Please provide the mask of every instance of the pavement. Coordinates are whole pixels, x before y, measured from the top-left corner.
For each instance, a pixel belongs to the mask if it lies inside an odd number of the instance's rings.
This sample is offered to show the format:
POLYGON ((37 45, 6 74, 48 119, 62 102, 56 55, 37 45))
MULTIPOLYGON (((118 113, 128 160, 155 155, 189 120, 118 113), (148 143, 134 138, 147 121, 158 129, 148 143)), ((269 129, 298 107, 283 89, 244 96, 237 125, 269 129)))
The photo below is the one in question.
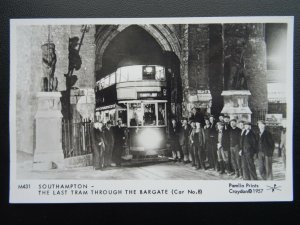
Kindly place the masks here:
MULTIPOLYGON (((203 170, 196 170, 189 164, 184 164, 180 162, 175 162, 167 160, 163 160, 156 162, 151 161, 140 163, 125 163, 124 166, 118 167, 109 167, 102 170, 95 170, 90 166, 77 168, 55 169, 44 171, 34 171, 32 168, 33 156, 22 152, 17 152, 17 179, 62 179, 66 180, 70 179, 75 180, 139 180, 239 180, 226 174, 220 175, 217 171, 203 170)), ((273 172, 274 180, 285 180, 285 173, 282 158, 275 155, 273 158, 273 172)), ((259 179, 260 177, 258 171, 257 172, 259 179)))

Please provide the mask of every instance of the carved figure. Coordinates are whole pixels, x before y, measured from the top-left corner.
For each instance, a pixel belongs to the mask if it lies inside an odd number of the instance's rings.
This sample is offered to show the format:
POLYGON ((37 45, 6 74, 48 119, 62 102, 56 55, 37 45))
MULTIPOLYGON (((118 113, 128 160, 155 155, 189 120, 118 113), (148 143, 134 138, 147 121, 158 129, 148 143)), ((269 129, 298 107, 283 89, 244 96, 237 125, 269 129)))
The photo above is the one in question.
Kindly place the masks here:
POLYGON ((247 84, 245 72, 244 51, 244 45, 238 41, 237 42, 235 46, 228 46, 228 54, 225 58, 225 72, 227 77, 226 88, 229 90, 246 90, 247 88, 247 84))
POLYGON ((43 70, 42 87, 42 91, 57 91, 57 87, 58 83, 57 78, 54 77, 55 69, 56 62, 57 60, 55 52, 55 45, 52 43, 48 43, 43 45, 42 46, 42 60, 43 70))
POLYGON ((76 69, 74 70, 79 70, 81 67, 82 62, 81 58, 79 54, 79 50, 77 50, 77 46, 79 45, 79 38, 77 37, 71 37, 73 38, 69 38, 69 68, 68 66, 69 72, 71 72, 69 71, 76 69))

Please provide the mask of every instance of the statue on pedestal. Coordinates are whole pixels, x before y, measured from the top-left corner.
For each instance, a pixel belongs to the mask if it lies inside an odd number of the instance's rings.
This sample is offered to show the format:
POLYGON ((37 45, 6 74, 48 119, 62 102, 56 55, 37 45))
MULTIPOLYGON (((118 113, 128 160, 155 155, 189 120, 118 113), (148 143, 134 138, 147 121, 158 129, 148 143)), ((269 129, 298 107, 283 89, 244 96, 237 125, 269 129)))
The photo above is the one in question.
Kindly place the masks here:
POLYGON ((248 89, 245 71, 245 67, 244 54, 245 50, 244 45, 240 42, 242 41, 236 41, 235 45, 229 45, 226 50, 227 50, 227 54, 225 57, 225 64, 224 68, 225 72, 225 77, 228 79, 225 79, 225 89, 228 90, 246 90, 248 89))
POLYGON ((57 91, 58 81, 56 77, 54 75, 55 71, 55 67, 57 59, 56 57, 55 50, 55 45, 52 43, 49 42, 41 46, 42 50, 42 63, 43 69, 42 86, 41 91, 57 91))

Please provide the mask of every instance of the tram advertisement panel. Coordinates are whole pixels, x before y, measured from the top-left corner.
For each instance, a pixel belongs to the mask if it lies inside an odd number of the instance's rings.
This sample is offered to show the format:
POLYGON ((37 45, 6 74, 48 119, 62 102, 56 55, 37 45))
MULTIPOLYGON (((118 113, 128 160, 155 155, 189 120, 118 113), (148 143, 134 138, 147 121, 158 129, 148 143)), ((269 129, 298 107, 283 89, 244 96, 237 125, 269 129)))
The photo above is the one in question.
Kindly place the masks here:
POLYGON ((293 201, 293 27, 294 17, 227 17, 215 18, 57 19, 11 19, 10 24, 10 183, 10 203, 162 202, 228 202, 293 201))

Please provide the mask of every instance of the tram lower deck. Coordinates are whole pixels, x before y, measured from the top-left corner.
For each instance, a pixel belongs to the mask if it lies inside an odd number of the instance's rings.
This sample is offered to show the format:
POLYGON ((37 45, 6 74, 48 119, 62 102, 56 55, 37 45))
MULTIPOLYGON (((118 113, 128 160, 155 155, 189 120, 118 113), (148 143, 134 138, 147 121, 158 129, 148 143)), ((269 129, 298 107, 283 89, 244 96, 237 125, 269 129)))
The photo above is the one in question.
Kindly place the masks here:
POLYGON ((158 154, 165 150, 166 150, 166 141, 167 137, 166 132, 166 125, 167 121, 166 114, 166 101, 160 100, 144 100, 142 101, 129 101, 123 102, 127 107, 127 126, 129 134, 129 148, 130 152, 134 155, 153 155, 158 154))
POLYGON ((161 66, 151 65, 133 65, 119 68, 115 73, 107 75, 98 81, 100 89, 99 99, 102 100, 102 106, 110 100, 110 106, 106 105, 98 108, 98 112, 99 120, 106 121, 108 120, 115 121, 122 119, 123 124, 127 131, 127 136, 126 147, 133 156, 142 155, 140 156, 158 155, 162 153, 166 150, 167 140, 167 96, 166 89, 165 68, 161 66), (113 100, 111 96, 117 96, 113 100))

